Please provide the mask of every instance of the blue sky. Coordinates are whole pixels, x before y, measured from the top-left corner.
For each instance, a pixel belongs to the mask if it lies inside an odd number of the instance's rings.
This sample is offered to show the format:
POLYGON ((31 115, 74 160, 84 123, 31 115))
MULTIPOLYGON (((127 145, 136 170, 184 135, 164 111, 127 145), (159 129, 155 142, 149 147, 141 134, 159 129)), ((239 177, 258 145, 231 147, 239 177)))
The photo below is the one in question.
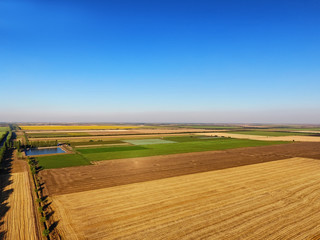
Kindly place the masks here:
POLYGON ((122 0, 106 1, 32 1, 0 0, 0 72, 1 96, 5 103, 0 105, 0 121, 91 121, 202 122, 249 122, 320 123, 320 1, 207 1, 201 0, 185 1, 126 1, 122 0))

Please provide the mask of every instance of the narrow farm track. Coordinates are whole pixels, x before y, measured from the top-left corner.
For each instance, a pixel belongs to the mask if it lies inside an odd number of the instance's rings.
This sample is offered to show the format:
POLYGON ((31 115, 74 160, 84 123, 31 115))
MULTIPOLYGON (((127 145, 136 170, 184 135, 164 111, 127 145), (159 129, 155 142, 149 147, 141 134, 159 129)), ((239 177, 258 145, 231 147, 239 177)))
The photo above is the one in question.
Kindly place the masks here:
POLYGON ((268 146, 232 149, 221 151, 214 151, 190 153, 168 155, 148 157, 103 161, 95 162, 99 165, 44 170, 39 173, 44 181, 49 195, 64 194, 91 190, 153 180, 221 169, 259 163, 295 157, 315 158, 320 159, 320 143, 293 143, 268 146))
POLYGON ((320 160, 301 158, 292 158, 277 161, 194 174, 95 190, 53 196, 53 206, 56 211, 54 216, 59 220, 58 231, 69 239, 216 239, 295 239, 317 239, 320 234, 320 214, 318 210, 320 206, 320 160))

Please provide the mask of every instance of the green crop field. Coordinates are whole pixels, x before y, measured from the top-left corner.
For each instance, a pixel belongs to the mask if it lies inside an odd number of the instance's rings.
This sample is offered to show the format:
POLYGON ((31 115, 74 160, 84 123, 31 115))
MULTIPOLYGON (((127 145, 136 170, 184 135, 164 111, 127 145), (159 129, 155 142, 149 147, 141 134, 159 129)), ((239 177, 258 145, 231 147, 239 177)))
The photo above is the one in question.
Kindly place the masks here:
POLYGON ((90 162, 81 155, 79 154, 63 154, 61 155, 57 155, 47 156, 37 157, 35 158, 39 161, 39 165, 46 169, 55 168, 59 168, 77 166, 90 165, 90 162))
POLYGON ((123 142, 129 143, 135 145, 143 145, 156 144, 160 144, 175 143, 174 141, 161 139, 133 139, 131 140, 123 140, 123 142))
POLYGON ((6 136, 7 131, 0 131, 0 146, 2 146, 3 141, 5 141, 4 137, 6 136))
POLYGON ((187 136, 179 136, 165 137, 162 139, 175 142, 192 142, 199 141, 210 140, 214 140, 218 139, 210 136, 191 135, 187 136))
POLYGON ((314 134, 308 133, 303 133, 279 131, 258 131, 254 130, 250 131, 249 130, 247 131, 228 131, 227 133, 241 134, 250 135, 270 136, 303 136, 312 135, 314 134))
POLYGON ((221 150, 229 149, 233 148, 250 147, 268 145, 288 143, 281 141, 261 141, 242 139, 223 138, 211 139, 201 139, 197 138, 196 140, 190 142, 188 138, 181 138, 179 143, 178 141, 179 139, 173 137, 171 138, 166 138, 171 140, 175 139, 178 143, 160 144, 145 145, 133 146, 124 146, 102 147, 94 148, 76 149, 84 156, 90 161, 109 160, 114 159, 129 158, 162 155, 182 153, 221 150))
POLYGON ((9 127, 0 127, 0 132, 4 132, 9 131, 9 127))

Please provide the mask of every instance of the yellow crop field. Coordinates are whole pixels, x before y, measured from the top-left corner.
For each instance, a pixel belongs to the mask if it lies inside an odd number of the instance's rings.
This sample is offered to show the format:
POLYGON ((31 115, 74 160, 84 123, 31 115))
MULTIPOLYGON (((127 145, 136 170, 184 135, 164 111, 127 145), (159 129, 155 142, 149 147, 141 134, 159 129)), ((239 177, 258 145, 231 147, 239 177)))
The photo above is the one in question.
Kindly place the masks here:
POLYGON ((55 213, 55 217, 59 222, 57 228, 60 234, 68 239, 173 239, 244 239, 248 240, 267 239, 296 239, 319 239, 320 235, 320 201, 320 160, 300 158, 293 158, 284 160, 213 171, 132 184, 68 194, 52 196, 55 213))
POLYGON ((36 126, 18 126, 23 130, 105 130, 128 129, 132 129, 139 128, 139 126, 130 126, 118 125, 120 126, 114 125, 107 126, 97 125, 40 125, 36 126))

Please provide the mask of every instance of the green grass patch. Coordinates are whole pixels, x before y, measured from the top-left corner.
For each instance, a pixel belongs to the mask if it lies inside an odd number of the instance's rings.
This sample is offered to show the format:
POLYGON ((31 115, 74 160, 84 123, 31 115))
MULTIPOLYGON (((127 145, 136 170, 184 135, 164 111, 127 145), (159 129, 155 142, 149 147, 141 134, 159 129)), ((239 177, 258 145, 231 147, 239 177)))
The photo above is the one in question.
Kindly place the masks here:
POLYGON ((91 148, 79 149, 79 148, 76 150, 82 154, 102 153, 111 152, 115 152, 130 151, 143 150, 147 148, 140 146, 115 146, 111 147, 107 147, 91 148))
POLYGON ((155 144, 149 145, 112 147, 79 149, 77 149, 80 153, 84 155, 88 160, 93 161, 127 158, 142 157, 151 156, 172 154, 194 152, 221 150, 236 148, 247 147, 252 147, 268 145, 280 144, 287 143, 282 141, 262 141, 243 139, 221 138, 211 140, 203 140, 189 141, 180 142, 172 144, 155 144))
POLYGON ((162 144, 175 143, 175 142, 171 140, 157 139, 132 139, 128 140, 123 140, 123 142, 125 142, 135 145, 141 145, 158 144, 162 144))
POLYGON ((8 127, 0 127, 0 132, 5 132, 10 130, 10 128, 8 127))
POLYGON ((59 168, 77 166, 90 165, 90 162, 84 157, 80 154, 64 154, 62 155, 55 155, 49 156, 37 157, 35 158, 39 161, 39 165, 43 167, 44 169, 59 168))
POLYGON ((194 136, 196 135, 191 135, 187 136, 179 136, 165 137, 162 139, 176 142, 192 142, 199 141, 212 140, 216 139, 214 137, 202 136, 198 135, 194 136))

